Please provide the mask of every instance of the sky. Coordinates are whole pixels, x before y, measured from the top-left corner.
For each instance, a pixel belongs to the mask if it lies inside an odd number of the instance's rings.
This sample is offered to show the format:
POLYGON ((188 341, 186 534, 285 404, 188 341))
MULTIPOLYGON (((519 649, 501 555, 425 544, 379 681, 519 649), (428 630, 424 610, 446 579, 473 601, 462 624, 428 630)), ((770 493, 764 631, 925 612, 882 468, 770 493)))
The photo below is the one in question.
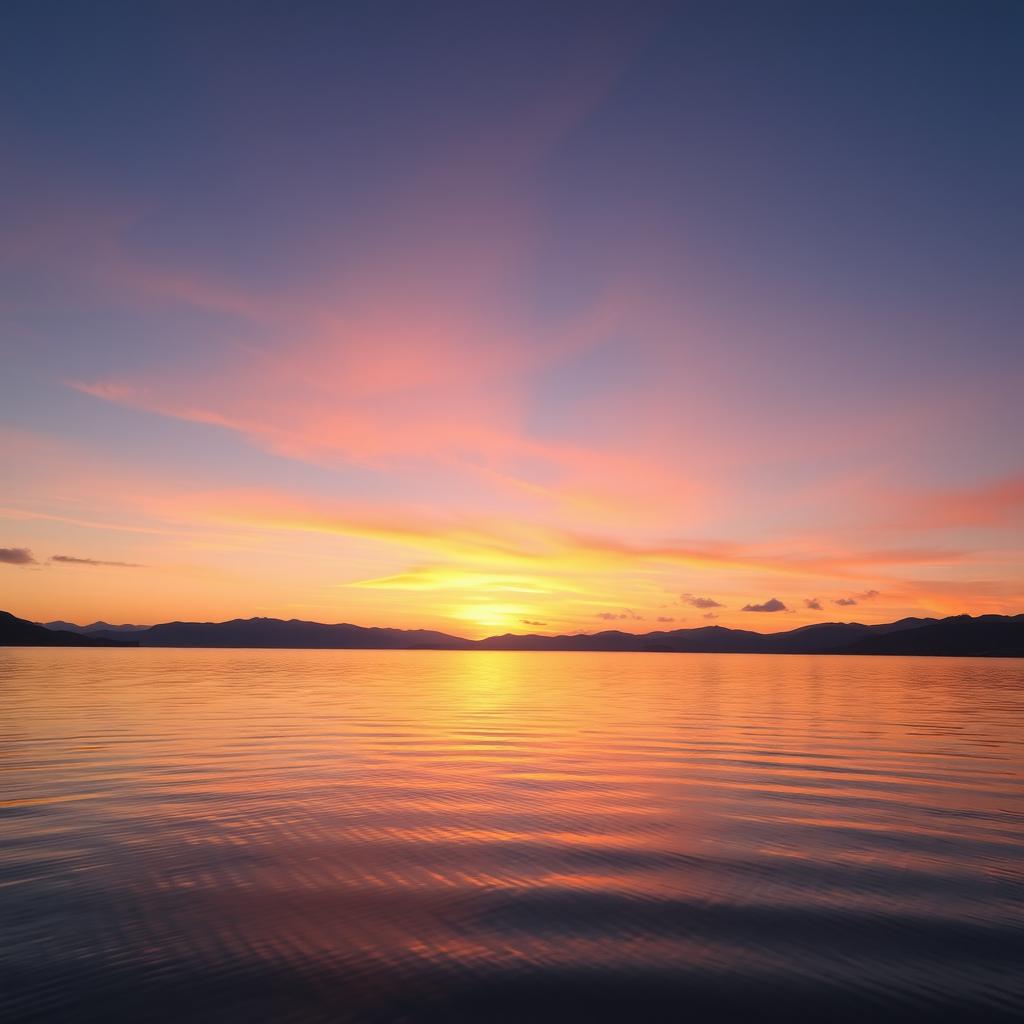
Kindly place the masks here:
POLYGON ((992 2, 434 3, 15 3, 0 36, 0 607, 29 619, 144 623, 263 616, 438 629, 474 637, 503 632, 645 631, 717 624, 772 632, 822 620, 878 622, 910 615, 1024 612, 1024 207, 1023 203, 1024 4, 992 2))

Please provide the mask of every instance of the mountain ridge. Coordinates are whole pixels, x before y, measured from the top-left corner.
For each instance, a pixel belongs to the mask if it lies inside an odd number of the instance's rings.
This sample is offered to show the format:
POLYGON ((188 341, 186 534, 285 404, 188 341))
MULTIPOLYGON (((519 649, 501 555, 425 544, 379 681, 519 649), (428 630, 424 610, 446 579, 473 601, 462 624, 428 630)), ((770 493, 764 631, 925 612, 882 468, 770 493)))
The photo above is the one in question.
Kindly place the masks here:
POLYGON ((130 633, 150 628, 144 625, 124 624, 116 625, 99 620, 87 625, 80 625, 62 620, 55 620, 48 622, 38 622, 33 624, 49 629, 82 634, 96 633, 102 631, 107 632, 130 633))
POLYGON ((715 625, 635 634, 617 630, 571 634, 506 634, 472 640, 433 630, 359 626, 351 623, 324 623, 261 617, 214 622, 173 621, 146 627, 118 627, 100 622, 84 627, 58 620, 59 631, 0 612, 0 645, 92 646, 101 645, 164 647, 316 649, 570 651, 701 653, 814 654, 1024 657, 1024 615, 963 615, 944 618, 907 618, 882 624, 823 622, 767 634, 715 625))
POLYGON ((91 636, 68 630, 52 630, 42 625, 18 618, 10 613, 0 610, 0 646, 93 647, 138 647, 138 642, 116 640, 100 636, 91 636))

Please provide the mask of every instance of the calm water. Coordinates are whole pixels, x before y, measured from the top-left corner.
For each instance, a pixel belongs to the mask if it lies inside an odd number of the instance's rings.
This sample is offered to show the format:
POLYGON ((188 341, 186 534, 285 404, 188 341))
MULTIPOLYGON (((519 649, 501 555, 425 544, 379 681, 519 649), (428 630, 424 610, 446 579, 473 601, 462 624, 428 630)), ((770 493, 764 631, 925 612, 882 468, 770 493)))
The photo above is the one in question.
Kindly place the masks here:
POLYGON ((786 1017, 792 1020, 1002 1020, 1024 1010, 1024 661, 448 652, 0 650, 0 1017, 7 1021, 717 1020, 786 1017))

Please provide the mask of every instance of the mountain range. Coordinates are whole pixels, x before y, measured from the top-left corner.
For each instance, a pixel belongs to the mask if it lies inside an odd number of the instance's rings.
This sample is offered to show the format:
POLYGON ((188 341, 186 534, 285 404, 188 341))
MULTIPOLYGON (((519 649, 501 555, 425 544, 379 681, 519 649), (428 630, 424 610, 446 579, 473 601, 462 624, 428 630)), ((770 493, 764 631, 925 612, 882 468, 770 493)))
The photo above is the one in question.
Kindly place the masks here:
POLYGON ((44 625, 20 619, 5 611, 0 611, 0 646, 43 646, 84 647, 139 646, 138 640, 120 642, 105 636, 93 636, 82 633, 77 626, 75 630, 51 629, 44 625))
POLYGON ((114 625, 100 621, 84 627, 59 620, 45 624, 33 623, 0 611, 0 646, 111 646, 228 648, 505 650, 512 651, 593 651, 694 653, 911 655, 1024 657, 1024 615, 962 615, 945 618, 906 618, 887 624, 821 623, 772 634, 715 626, 634 634, 612 629, 592 634, 540 635, 505 634, 476 641, 432 630, 408 630, 268 618, 237 619, 225 622, 169 622, 152 626, 114 625))

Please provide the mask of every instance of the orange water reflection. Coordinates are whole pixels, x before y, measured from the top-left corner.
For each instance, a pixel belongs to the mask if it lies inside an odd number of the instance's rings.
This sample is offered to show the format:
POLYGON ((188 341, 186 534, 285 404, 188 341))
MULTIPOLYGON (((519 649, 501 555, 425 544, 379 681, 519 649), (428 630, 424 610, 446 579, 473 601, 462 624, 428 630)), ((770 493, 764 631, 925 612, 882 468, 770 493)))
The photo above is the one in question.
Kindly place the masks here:
POLYGON ((439 652, 0 650, 0 752, 3 762, 1 879, 12 911, 0 935, 17 1008, 56 990, 57 1009, 108 994, 110 1016, 132 1016, 136 993, 159 994, 169 1020, 188 1012, 178 988, 202 992, 209 1013, 244 1020, 250 994, 300 1019, 463 1018, 555 1011, 563 999, 596 1013, 640 1002, 653 1012, 686 997, 754 1009, 765 995, 837 1017, 862 1013, 881 991, 895 1009, 948 1007, 996 1017, 1022 995, 1012 964, 1024 950, 1020 919, 1024 841, 1024 662, 833 658, 439 652))

